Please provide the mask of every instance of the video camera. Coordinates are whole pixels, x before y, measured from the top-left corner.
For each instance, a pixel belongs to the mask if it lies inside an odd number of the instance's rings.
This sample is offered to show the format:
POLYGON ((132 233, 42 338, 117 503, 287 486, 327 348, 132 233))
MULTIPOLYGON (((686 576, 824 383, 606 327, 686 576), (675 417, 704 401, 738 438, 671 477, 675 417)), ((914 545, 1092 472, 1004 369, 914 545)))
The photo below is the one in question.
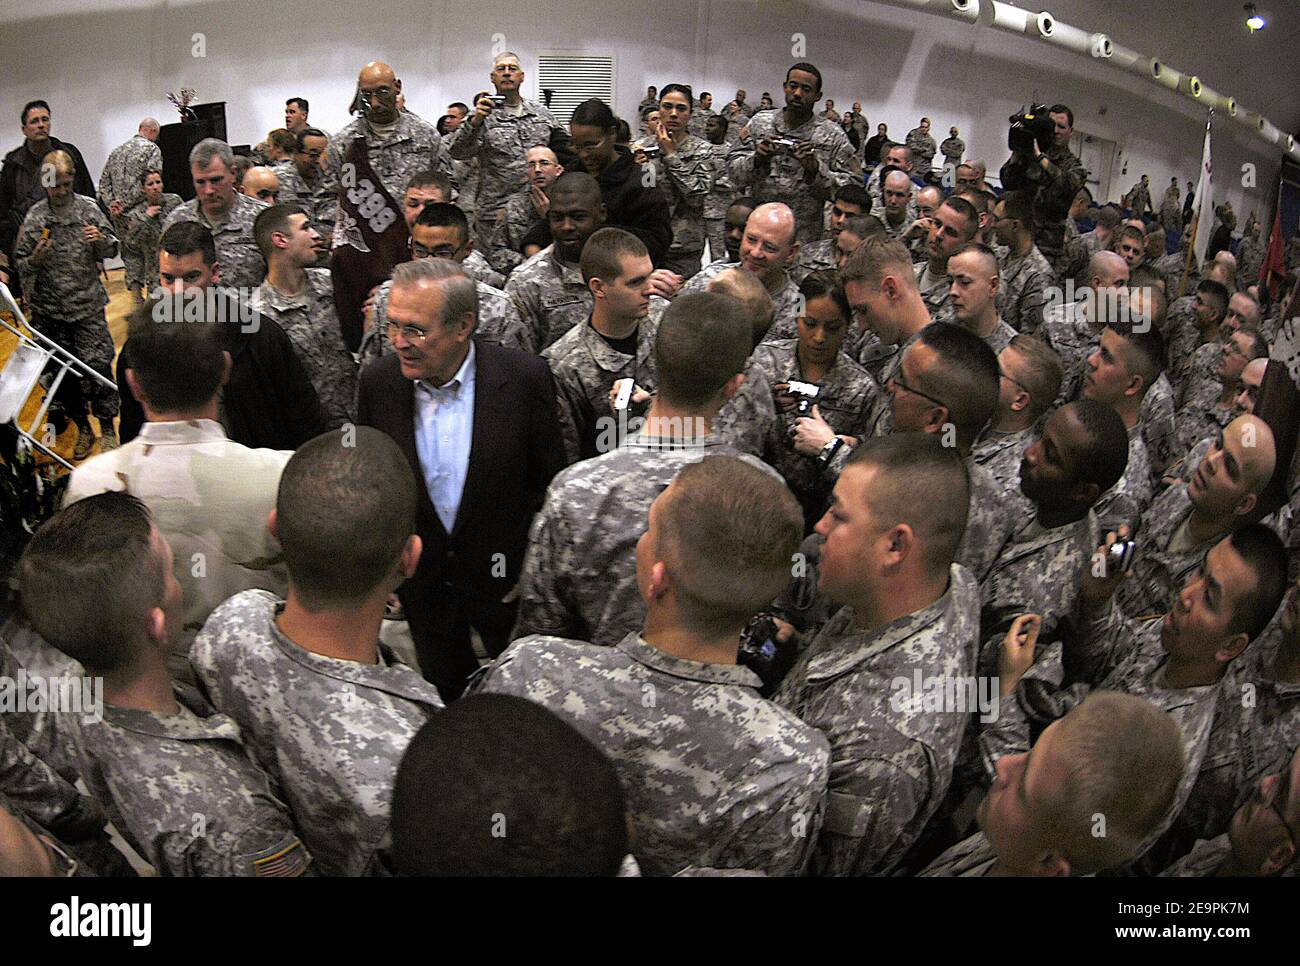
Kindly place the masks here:
POLYGON ((1038 104, 1009 118, 1008 147, 1014 153, 1033 156, 1035 141, 1040 151, 1045 153, 1051 149, 1055 141, 1055 125, 1050 116, 1049 109, 1046 105, 1038 104))

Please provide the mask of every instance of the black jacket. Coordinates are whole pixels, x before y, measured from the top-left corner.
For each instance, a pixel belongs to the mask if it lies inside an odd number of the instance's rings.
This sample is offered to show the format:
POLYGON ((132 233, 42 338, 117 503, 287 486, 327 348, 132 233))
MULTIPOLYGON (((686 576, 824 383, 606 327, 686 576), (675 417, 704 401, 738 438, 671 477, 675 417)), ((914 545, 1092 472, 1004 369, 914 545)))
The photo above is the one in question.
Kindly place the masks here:
POLYGON ((483 604, 496 604, 511 590, 521 570, 532 518, 540 508, 551 479, 565 464, 553 384, 548 365, 540 357, 476 340, 476 381, 471 448, 462 498, 451 534, 446 531, 430 500, 416 447, 414 425, 414 382, 401 374, 398 355, 391 353, 370 364, 361 375, 357 422, 384 431, 399 444, 415 475, 419 492, 417 526, 424 545, 416 573, 401 589, 406 608, 434 606, 448 595, 464 596, 483 604))
MULTIPOLYGON (((596 177, 606 209, 606 226, 622 228, 636 235, 646 245, 653 263, 659 265, 672 243, 672 230, 668 194, 660 187, 646 188, 642 183, 643 169, 634 162, 629 148, 616 144, 616 160, 596 177)), ((536 244, 544 248, 552 243, 548 221, 544 219, 526 234, 520 244, 521 251, 527 245, 536 244)), ((575 158, 572 164, 565 164, 566 171, 586 172, 580 161, 575 158)))
MULTIPOLYGON (((246 325, 241 324, 235 307, 226 313, 223 327, 225 347, 233 356, 230 378, 224 392, 224 417, 230 439, 248 447, 292 451, 326 430, 325 420, 316 392, 287 334, 273 320, 260 316, 246 325)), ((144 420, 143 408, 130 392, 125 376, 129 363, 130 339, 123 346, 115 370, 121 401, 119 434, 123 443, 137 437, 144 420)))
MULTIPOLYGON (((47 196, 40 181, 40 159, 35 158, 27 148, 25 142, 5 155, 0 172, 0 250, 11 256, 23 220, 31 206, 47 196)), ((62 150, 70 154, 75 164, 73 189, 76 193, 94 199, 97 194, 95 184, 78 149, 73 145, 51 137, 49 141, 49 151, 62 150)))

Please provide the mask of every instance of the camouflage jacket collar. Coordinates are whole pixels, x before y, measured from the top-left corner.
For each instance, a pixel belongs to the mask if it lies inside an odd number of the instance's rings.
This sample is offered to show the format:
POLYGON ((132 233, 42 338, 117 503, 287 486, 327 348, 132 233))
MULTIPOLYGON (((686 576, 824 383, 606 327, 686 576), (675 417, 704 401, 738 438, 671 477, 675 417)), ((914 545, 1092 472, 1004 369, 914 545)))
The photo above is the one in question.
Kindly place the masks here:
POLYGON ((853 609, 846 606, 826 625, 812 645, 812 652, 807 666, 806 679, 809 683, 825 682, 848 673, 881 654, 919 635, 928 628, 941 622, 949 625, 950 631, 957 637, 958 626, 967 613, 978 614, 978 588, 969 572, 955 562, 950 567, 949 587, 940 598, 918 611, 898 618, 883 626, 869 631, 859 631, 853 626, 853 609))
MULTIPOLYGON (((616 374, 623 370, 627 364, 629 357, 609 344, 595 328, 590 319, 581 328, 579 338, 595 363, 603 371, 616 374)), ((635 361, 639 371, 651 365, 657 324, 650 315, 639 322, 637 333, 636 356, 635 361)))
POLYGON ((195 687, 173 682, 173 691, 180 708, 176 714, 164 714, 104 704, 104 722, 120 729, 154 737, 176 740, 199 741, 222 739, 242 743, 241 732, 233 719, 215 710, 195 687))
POLYGON ((206 419, 193 420, 165 422, 148 422, 144 423, 137 437, 141 444, 146 446, 163 445, 187 445, 229 439, 220 422, 206 419))
POLYGON ((332 294, 332 283, 330 274, 327 269, 306 268, 305 284, 301 291, 292 295, 285 294, 271 284, 269 277, 262 282, 257 291, 258 297, 273 310, 280 313, 296 309, 308 309, 325 294, 332 294))
MULTIPOLYGON (((1086 556, 1100 543, 1099 526, 1094 512, 1090 509, 1084 517, 1071 523, 1048 529, 1042 529, 1022 541, 1019 533, 1013 538, 1014 542, 1004 549, 996 564, 996 569, 1000 569, 1053 545, 1078 542, 1081 555, 1086 556)), ((1032 529, 1038 517, 1031 516, 1020 532, 1032 529)))
POLYGON ((708 684, 730 685, 757 689, 762 686, 762 682, 755 672, 742 665, 710 664, 673 657, 647 643, 638 633, 630 633, 617 645, 618 649, 637 662, 655 671, 675 677, 708 684))
POLYGON ((538 255, 545 255, 547 263, 551 266, 554 273, 565 285, 576 285, 586 290, 586 285, 582 277, 581 272, 577 267, 565 264, 559 257, 555 244, 553 243, 538 255))
POLYGON ((1009 432, 990 430, 987 435, 972 451, 972 460, 979 465, 984 465, 992 461, 995 457, 1009 449, 1023 450, 1033 438, 1034 427, 1031 426, 1019 431, 1009 432))
POLYGON ((376 640, 382 664, 367 665, 356 662, 328 657, 306 650, 288 639, 280 630, 274 620, 284 605, 277 600, 266 615, 270 638, 276 648, 291 660, 315 674, 335 679, 346 684, 369 688, 386 693, 436 709, 442 706, 432 693, 434 687, 400 661, 387 645, 376 640))

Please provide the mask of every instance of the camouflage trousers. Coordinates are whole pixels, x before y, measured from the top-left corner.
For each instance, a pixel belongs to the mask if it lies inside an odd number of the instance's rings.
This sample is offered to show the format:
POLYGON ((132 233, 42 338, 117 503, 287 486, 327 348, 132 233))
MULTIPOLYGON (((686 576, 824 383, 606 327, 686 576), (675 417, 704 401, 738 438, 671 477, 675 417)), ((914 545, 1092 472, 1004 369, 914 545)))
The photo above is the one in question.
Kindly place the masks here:
POLYGON ((125 269, 125 284, 127 289, 133 293, 137 292, 142 286, 150 290, 157 285, 157 257, 156 252, 137 249, 129 246, 125 241, 129 225, 126 219, 114 216, 111 220, 120 243, 120 253, 125 269), (154 261, 151 269, 149 264, 150 256, 154 261))
MULTIPOLYGON (((79 320, 58 320, 47 316, 33 315, 32 324, 38 331, 64 348, 108 380, 113 380, 112 366, 115 350, 102 309, 98 316, 79 320)), ((88 377, 76 379, 70 372, 61 383, 55 400, 70 417, 79 419, 85 416, 88 407, 100 421, 109 420, 118 415, 120 399, 117 392, 88 377)), ((107 430, 112 428, 110 424, 103 427, 107 430)), ((51 365, 46 372, 54 370, 51 365)))
POLYGON ((705 217, 703 221, 705 236, 707 240, 709 249, 709 262, 715 261, 727 257, 727 251, 725 243, 726 234, 725 219, 721 217, 715 218, 705 217))

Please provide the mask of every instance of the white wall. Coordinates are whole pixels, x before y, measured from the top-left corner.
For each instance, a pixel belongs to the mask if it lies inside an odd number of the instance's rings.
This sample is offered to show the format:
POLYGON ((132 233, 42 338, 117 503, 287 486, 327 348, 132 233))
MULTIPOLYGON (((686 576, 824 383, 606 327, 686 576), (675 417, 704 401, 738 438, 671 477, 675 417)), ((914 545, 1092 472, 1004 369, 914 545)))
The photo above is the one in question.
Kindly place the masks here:
MULTIPOLYGON (((1158 197, 1171 175, 1195 179, 1204 124, 1203 112, 1185 99, 1090 60, 988 28, 862 0, 660 0, 652 4, 550 0, 473 6, 441 0, 372 0, 364 4, 334 0, 243 0, 155 3, 139 0, 11 0, 0 13, 0 58, 5 78, 0 98, 0 148, 18 143, 18 111, 29 98, 45 97, 54 107, 54 134, 77 143, 96 175, 110 149, 128 137, 143 114, 176 119, 165 95, 184 84, 198 89, 200 101, 226 100, 230 141, 254 143, 282 121, 283 99, 298 94, 312 100, 312 122, 334 131, 345 124, 356 72, 369 58, 387 59, 403 78, 409 108, 433 121, 451 99, 464 100, 486 86, 495 33, 532 68, 537 50, 582 49, 616 55, 618 112, 631 119, 647 84, 686 80, 724 103, 739 85, 747 89, 753 104, 764 89, 777 96, 786 65, 805 58, 822 68, 826 92, 842 108, 859 99, 872 125, 884 120, 898 138, 928 113, 939 141, 955 123, 967 143, 969 155, 986 159, 994 173, 1005 157, 1006 117, 1034 97, 1071 104, 1077 128, 1117 142, 1128 161, 1128 175, 1112 177, 1113 200, 1146 172, 1158 197), (791 34, 806 36, 806 58, 791 56, 791 34), (206 57, 193 57, 193 34, 205 35, 206 57)), ((1228 197, 1243 216, 1253 207, 1264 217, 1278 171, 1278 153, 1225 118, 1216 124, 1215 161, 1219 197, 1228 197), (1258 165, 1258 188, 1242 188, 1240 167, 1246 161, 1258 165)), ((1087 0, 1057 0, 1052 9, 1065 21, 1089 28, 1087 0)), ((1249 104, 1250 77, 1232 91, 1249 104)), ((1117 40, 1143 51, 1142 39, 1115 34, 1117 40)))

